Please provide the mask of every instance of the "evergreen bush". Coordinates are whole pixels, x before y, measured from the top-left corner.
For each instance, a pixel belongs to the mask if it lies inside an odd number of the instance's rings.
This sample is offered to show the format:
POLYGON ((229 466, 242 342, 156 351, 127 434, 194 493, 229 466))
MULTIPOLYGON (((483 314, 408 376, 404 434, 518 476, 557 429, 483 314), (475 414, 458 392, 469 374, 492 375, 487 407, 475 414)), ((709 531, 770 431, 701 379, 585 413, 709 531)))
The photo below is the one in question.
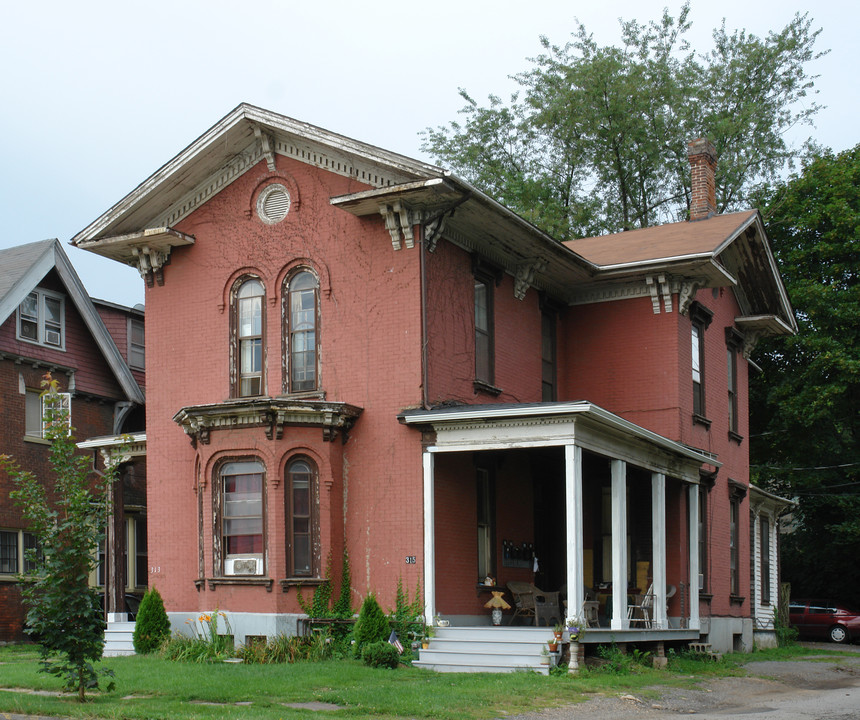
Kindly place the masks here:
POLYGON ((361 656, 364 663, 370 667, 383 668, 389 668, 393 669, 397 667, 399 663, 399 654, 396 648, 386 641, 380 641, 367 644, 364 648, 361 656))
POLYGON ((356 653, 360 654, 364 646, 381 641, 386 643, 391 631, 388 619, 382 610, 374 594, 370 592, 364 600, 353 630, 353 635, 356 645, 356 653))
POLYGON ((148 654, 158 649, 170 636, 171 626, 160 594, 156 588, 151 588, 145 593, 141 602, 136 620, 133 636, 134 651, 141 654, 148 654))

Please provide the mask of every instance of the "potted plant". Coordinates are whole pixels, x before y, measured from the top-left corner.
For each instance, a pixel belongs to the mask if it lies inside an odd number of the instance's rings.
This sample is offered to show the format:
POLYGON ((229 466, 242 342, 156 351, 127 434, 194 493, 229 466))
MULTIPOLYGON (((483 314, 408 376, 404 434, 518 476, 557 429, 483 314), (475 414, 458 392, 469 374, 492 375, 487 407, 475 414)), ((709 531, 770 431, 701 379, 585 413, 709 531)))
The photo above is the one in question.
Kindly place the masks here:
POLYGON ((565 630, 565 625, 562 623, 557 623, 553 628, 553 632, 556 644, 562 642, 562 637, 565 630))

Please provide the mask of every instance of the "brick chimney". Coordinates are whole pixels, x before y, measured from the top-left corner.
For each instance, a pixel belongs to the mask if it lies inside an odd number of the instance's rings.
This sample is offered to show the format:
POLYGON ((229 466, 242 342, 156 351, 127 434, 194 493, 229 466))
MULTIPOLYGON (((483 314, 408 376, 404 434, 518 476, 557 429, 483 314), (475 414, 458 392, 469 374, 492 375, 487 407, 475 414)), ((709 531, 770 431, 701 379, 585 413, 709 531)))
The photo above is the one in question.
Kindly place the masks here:
POLYGON ((691 188, 690 221, 706 219, 716 213, 716 189, 715 178, 717 163, 717 157, 714 145, 706 139, 701 138, 688 142, 688 157, 691 167, 691 188))

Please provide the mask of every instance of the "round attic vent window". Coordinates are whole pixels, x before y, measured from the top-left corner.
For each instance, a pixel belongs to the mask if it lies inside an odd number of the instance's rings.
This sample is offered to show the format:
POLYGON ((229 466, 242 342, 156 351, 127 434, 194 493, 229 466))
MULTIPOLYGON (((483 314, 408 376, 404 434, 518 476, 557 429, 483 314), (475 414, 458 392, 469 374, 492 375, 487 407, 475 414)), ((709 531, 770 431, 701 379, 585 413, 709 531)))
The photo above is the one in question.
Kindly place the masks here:
POLYGON ((260 194, 257 201, 257 212, 259 217, 264 223, 273 224, 280 222, 287 216, 290 208, 290 196, 286 188, 280 184, 273 184, 266 187, 260 194))

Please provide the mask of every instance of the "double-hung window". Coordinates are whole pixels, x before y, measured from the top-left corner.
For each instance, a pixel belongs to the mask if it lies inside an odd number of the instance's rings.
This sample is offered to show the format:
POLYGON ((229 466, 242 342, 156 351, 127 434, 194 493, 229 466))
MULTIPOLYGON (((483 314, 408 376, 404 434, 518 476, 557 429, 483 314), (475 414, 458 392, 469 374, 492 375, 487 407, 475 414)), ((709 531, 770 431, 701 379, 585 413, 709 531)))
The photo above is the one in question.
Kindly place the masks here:
POLYGON ((713 316, 712 312, 697 302, 694 302, 690 309, 692 347, 691 345, 693 400, 693 411, 694 417, 702 419, 706 418, 706 408, 705 343, 705 331, 709 325, 713 316))
POLYGON ((242 397, 260 396, 263 392, 263 320, 265 293, 262 283, 257 278, 249 278, 241 284, 236 295, 237 364, 237 396, 242 397))
POLYGON ((53 423, 65 429, 67 435, 71 430, 71 393, 60 393, 44 394, 37 390, 27 389, 25 396, 25 436, 32 438, 45 438, 53 423))
POLYGON ((478 277, 474 282, 474 314, 475 336, 475 380, 492 386, 494 382, 494 334, 493 311, 493 287, 491 282, 486 279, 478 277))
POLYGON ((141 319, 129 318, 128 323, 128 351, 129 365, 135 369, 145 369, 145 336, 144 321, 141 319))
POLYGON ((225 463, 219 470, 221 501, 221 546, 224 575, 262 575, 263 569, 264 466, 257 460, 238 460, 225 463))
POLYGON ((0 575, 9 575, 30 574, 36 570, 36 561, 31 555, 37 551, 37 543, 35 534, 20 530, 0 530, 0 575))
POLYGON ((18 308, 17 323, 17 339, 59 349, 64 349, 64 299, 62 295, 44 289, 38 288, 27 295, 18 308))
POLYGON ((285 332, 288 382, 287 392, 294 393, 318 390, 318 315, 319 283, 315 275, 307 270, 302 270, 291 277, 287 286, 288 307, 285 312, 287 328, 285 332))
POLYGON ((743 337, 738 331, 731 327, 727 327, 725 332, 726 336, 727 360, 728 418, 728 427, 729 437, 739 442, 742 438, 740 434, 738 400, 739 395, 738 376, 738 356, 743 346, 743 337))
POLYGON ((771 604, 771 582, 770 543, 770 523, 768 517, 762 516, 759 519, 760 531, 760 555, 761 591, 760 602, 763 606, 771 604))

